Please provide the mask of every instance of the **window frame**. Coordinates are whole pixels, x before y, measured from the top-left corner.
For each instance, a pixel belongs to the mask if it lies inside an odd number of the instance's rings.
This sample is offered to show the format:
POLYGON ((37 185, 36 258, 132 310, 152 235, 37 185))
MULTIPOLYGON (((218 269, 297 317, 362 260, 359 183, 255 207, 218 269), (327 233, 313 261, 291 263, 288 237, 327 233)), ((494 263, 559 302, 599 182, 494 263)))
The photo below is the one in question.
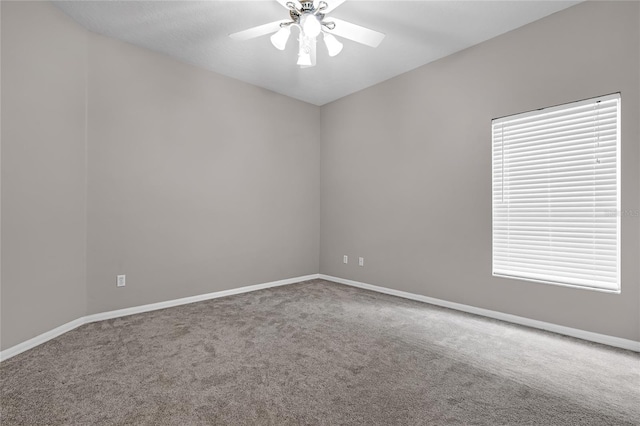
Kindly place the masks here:
POLYGON ((498 117, 491 120, 491 176, 492 226, 491 230, 492 262, 492 277, 505 278, 571 288, 615 294, 620 294, 622 290, 621 273, 621 191, 622 187, 621 160, 621 148, 622 130, 621 126, 622 106, 622 99, 621 92, 615 92, 609 94, 532 110, 498 117), (500 273, 495 272, 495 234, 496 222, 495 213, 496 205, 494 181, 495 150, 496 144, 494 140, 494 126, 510 119, 521 119, 571 108, 612 99, 617 99, 616 134, 615 166, 616 174, 616 205, 614 214, 616 219, 616 279, 617 289, 611 289, 565 282, 540 279, 523 276, 500 273))

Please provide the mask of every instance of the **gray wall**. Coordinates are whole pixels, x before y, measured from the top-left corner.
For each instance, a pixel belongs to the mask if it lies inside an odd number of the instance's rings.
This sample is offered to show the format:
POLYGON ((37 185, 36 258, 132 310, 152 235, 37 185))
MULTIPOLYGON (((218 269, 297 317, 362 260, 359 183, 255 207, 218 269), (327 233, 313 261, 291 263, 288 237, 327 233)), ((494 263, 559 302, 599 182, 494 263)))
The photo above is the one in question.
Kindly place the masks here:
POLYGON ((490 124, 492 118, 619 91, 622 95, 622 210, 639 211, 639 140, 640 10, 636 1, 581 4, 323 107, 321 113, 322 148, 321 159, 321 273, 619 337, 640 340, 639 218, 631 216, 622 218, 622 293, 618 295, 491 277, 491 163, 490 124), (357 267, 356 255, 365 257, 365 267, 357 267), (341 263, 344 253, 352 259, 348 266, 341 263))
POLYGON ((319 108, 278 94, 178 62, 161 55, 92 33, 90 41, 89 81, 88 312, 93 313, 287 278, 317 273, 319 268, 319 108), (127 288, 116 288, 115 280, 118 273, 127 274, 127 288))
POLYGON ((1 34, 2 62, 2 164, 2 215, 1 230, 2 256, 1 291, 2 304, 1 349, 7 348, 84 315, 86 302, 86 213, 85 124, 86 32, 52 6, 29 2, 16 3, 3 1, 1 34))
POLYGON ((7 348, 84 315, 319 272, 319 108, 187 65, 136 47, 87 32, 48 2, 2 2, 2 276, 1 349, 7 348), (127 274, 127 287, 115 288, 116 274, 127 274))

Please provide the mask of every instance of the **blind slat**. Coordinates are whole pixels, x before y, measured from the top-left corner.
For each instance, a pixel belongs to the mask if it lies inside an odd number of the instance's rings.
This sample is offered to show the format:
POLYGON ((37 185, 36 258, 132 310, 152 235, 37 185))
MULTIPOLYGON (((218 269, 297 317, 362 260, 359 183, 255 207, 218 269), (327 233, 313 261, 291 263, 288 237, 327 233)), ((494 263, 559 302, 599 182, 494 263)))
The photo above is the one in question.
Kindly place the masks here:
MULTIPOLYGON (((535 121, 528 123, 505 125, 509 133, 516 133, 519 131, 528 131, 551 128, 557 129, 567 125, 582 124, 590 125, 594 121, 592 109, 578 113, 563 115, 557 117, 553 119, 535 121)), ((600 121, 604 121, 612 119, 616 120, 616 109, 615 105, 599 108, 599 117, 600 121)), ((494 131, 498 131, 502 126, 494 126, 494 131)), ((504 135, 508 134, 506 131, 504 135)))

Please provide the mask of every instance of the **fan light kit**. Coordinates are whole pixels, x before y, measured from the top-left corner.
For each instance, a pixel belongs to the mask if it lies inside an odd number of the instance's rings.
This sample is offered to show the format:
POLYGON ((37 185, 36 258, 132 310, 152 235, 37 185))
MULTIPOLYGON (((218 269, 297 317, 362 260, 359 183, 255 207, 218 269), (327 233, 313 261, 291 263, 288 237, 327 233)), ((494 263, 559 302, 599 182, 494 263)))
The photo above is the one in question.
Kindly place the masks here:
POLYGON ((291 28, 296 26, 299 30, 298 45, 298 57, 297 64, 302 68, 312 67, 316 65, 316 47, 317 39, 321 33, 329 55, 333 57, 342 51, 343 45, 335 36, 351 40, 372 47, 377 47, 386 35, 336 18, 329 21, 325 20, 327 14, 342 4, 346 0, 334 0, 330 4, 324 1, 319 1, 316 6, 313 1, 299 1, 299 6, 292 1, 276 0, 282 5, 288 9, 290 20, 286 21, 276 21, 231 34, 230 37, 237 40, 246 40, 273 33, 270 38, 273 45, 280 50, 284 50, 291 33, 291 28))

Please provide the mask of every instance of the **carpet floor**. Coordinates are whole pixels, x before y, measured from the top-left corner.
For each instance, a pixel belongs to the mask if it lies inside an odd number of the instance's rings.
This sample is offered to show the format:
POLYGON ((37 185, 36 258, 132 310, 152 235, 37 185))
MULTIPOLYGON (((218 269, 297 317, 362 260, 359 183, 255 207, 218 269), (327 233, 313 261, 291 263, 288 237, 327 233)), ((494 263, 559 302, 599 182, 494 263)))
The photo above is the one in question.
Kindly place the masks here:
POLYGON ((317 280, 88 324, 0 364, 0 424, 5 425, 201 425, 296 424, 417 425, 640 425, 640 356, 635 353, 403 299, 317 280))

